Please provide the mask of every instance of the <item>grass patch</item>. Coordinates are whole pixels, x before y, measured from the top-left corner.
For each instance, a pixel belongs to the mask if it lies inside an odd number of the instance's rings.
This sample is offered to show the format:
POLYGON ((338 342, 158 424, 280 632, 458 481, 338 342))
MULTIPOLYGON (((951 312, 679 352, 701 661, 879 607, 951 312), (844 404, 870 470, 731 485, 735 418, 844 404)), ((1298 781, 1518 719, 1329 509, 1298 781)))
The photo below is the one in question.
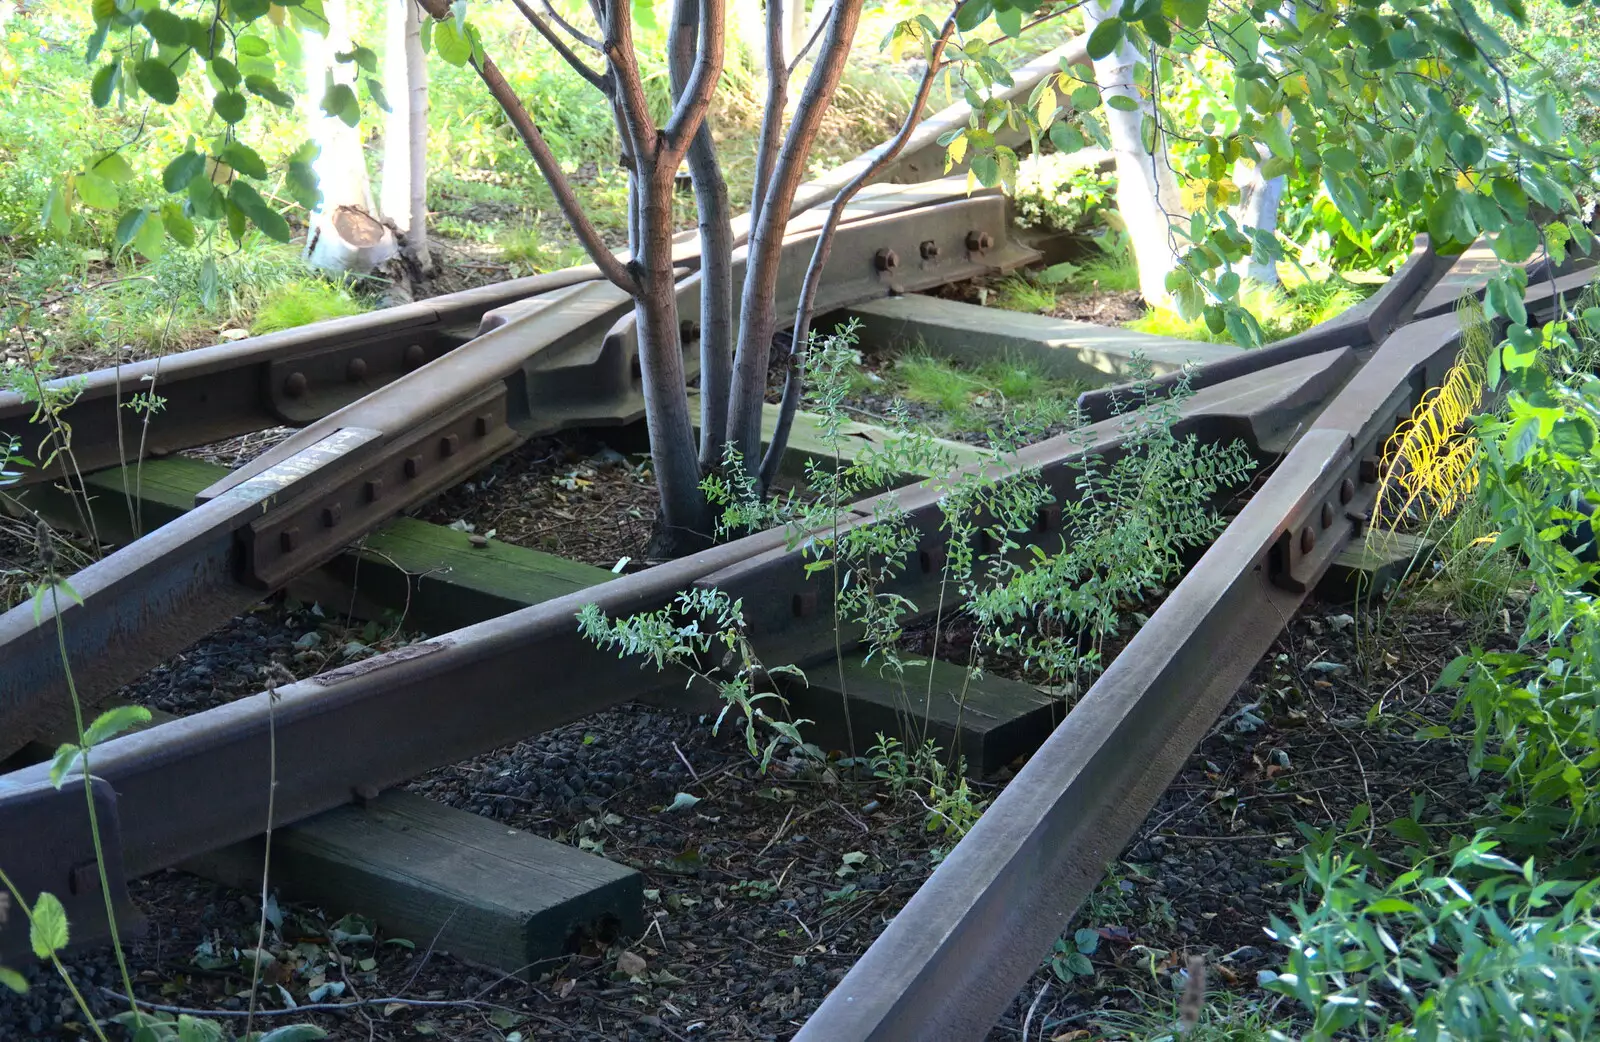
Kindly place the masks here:
MULTIPOLYGON (((1240 292, 1240 304, 1256 318, 1268 343, 1289 337, 1337 315, 1363 300, 1371 289, 1334 278, 1316 282, 1304 282, 1290 286, 1272 286, 1249 282, 1240 292)), ((1201 318, 1185 319, 1174 310, 1156 307, 1141 318, 1129 323, 1128 328, 1143 333, 1211 343, 1234 343, 1228 331, 1212 332, 1201 318)))
POLYGON ((250 327, 252 333, 258 335, 293 328, 328 319, 364 313, 368 309, 353 297, 345 286, 314 279, 297 279, 278 288, 264 299, 250 327))
POLYGON ((1005 411, 1046 399, 1073 400, 1087 387, 1078 381, 1057 379, 1040 373, 1025 360, 1013 357, 994 359, 975 367, 961 365, 919 349, 899 356, 882 374, 888 386, 878 388, 909 401, 938 410, 941 416, 927 418, 932 426, 946 434, 988 430, 1005 411))

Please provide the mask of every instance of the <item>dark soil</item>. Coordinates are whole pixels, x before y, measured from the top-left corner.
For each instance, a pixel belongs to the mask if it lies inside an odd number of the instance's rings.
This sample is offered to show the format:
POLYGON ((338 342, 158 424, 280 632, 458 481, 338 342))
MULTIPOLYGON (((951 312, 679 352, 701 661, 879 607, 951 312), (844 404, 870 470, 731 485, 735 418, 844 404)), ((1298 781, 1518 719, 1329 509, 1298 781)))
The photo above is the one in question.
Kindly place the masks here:
POLYGON ((1136 291, 1122 292, 1096 292, 1086 293, 1070 292, 1058 294, 1055 307, 1048 313, 1054 317, 1116 327, 1120 327, 1143 316, 1146 311, 1142 296, 1136 291))
MULTIPOLYGON (((787 1039, 930 871, 947 839, 923 829, 924 810, 845 769, 781 763, 762 778, 734 732, 713 738, 703 717, 631 705, 432 773, 410 784, 416 792, 551 838, 576 843, 645 872, 650 893, 647 934, 606 950, 596 946, 526 982, 462 965, 417 936, 412 947, 352 945, 342 972, 327 940, 331 922, 352 909, 286 909, 282 934, 268 930, 277 978, 298 1003, 325 981, 346 982, 345 994, 443 1002, 308 1014, 338 1039, 502 1039, 514 1030, 548 1039, 787 1039), (645 960, 644 977, 631 981, 615 969, 624 950, 645 960), (680 791, 700 798, 691 808, 666 811, 680 791)), ((1379 637, 1355 640, 1356 624, 1338 609, 1312 609, 1297 616, 1203 742, 1073 926, 1098 931, 1093 975, 1064 982, 1044 966, 996 1027, 990 1039, 1069 1037, 1077 1029, 1111 1029, 1127 1011, 1169 1007, 1173 974, 1189 955, 1205 955, 1211 970, 1210 1018, 1222 1020, 1267 1001, 1256 975, 1277 965, 1278 952, 1262 932, 1269 916, 1287 914, 1302 822, 1319 829, 1342 827, 1358 802, 1374 807, 1367 841, 1383 854, 1399 846, 1382 823, 1411 814, 1413 797, 1424 797, 1423 824, 1461 820, 1482 805, 1483 792, 1468 782, 1458 745, 1412 738, 1414 726, 1448 719, 1449 700, 1428 692, 1442 665, 1468 641, 1465 621, 1427 613, 1390 615, 1379 637)), ((241 1009, 249 980, 232 956, 197 966, 195 952, 252 948, 259 910, 255 901, 174 871, 136 884, 136 896, 159 927, 132 944, 131 959, 145 999, 199 1009, 241 1009)), ((61 1012, 59 984, 38 978, 35 996, 3 1008, 0 1037, 75 1038, 54 1026, 61 1012)), ((88 960, 95 984, 108 980, 104 954, 88 960)), ((270 989, 262 1004, 280 1009, 282 994, 270 989)))
POLYGON ((436 524, 453 525, 505 542, 612 569, 623 557, 641 565, 658 504, 648 457, 626 456, 596 438, 576 434, 535 440, 497 460, 468 481, 444 493, 413 512, 416 517, 436 524))

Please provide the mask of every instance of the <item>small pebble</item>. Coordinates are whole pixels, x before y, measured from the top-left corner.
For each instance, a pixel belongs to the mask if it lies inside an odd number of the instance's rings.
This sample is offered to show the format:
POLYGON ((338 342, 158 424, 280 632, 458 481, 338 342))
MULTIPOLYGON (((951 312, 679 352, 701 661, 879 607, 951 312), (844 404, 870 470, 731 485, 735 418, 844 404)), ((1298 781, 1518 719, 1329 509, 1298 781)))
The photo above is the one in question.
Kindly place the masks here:
POLYGON ((469 544, 476 548, 482 548, 487 547, 489 540, 484 536, 476 534, 471 534, 468 538, 469 544))

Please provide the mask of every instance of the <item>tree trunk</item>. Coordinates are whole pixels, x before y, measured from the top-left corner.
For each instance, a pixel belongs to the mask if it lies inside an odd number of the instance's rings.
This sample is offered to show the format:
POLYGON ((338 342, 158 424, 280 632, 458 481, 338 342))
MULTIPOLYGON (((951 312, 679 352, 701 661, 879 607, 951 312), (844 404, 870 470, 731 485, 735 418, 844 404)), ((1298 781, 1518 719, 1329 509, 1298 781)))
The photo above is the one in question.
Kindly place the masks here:
POLYGON ((385 63, 385 92, 392 110, 386 119, 381 200, 382 211, 399 231, 401 253, 423 274, 431 269, 426 206, 428 128, 428 85, 426 63, 420 37, 420 12, 413 0, 389 0, 385 63))
MULTIPOLYGON (((1285 177, 1280 175, 1268 181, 1262 181, 1259 164, 1241 160, 1236 164, 1235 181, 1242 195, 1234 210, 1235 221, 1247 235, 1253 230, 1272 233, 1278 225, 1278 211, 1285 184, 1285 177)), ((1246 262, 1245 277, 1264 284, 1276 284, 1278 280, 1276 263, 1270 260, 1258 261, 1253 253, 1246 262)))
MULTIPOLYGON (((1107 101, 1115 95, 1130 98, 1137 104, 1130 112, 1103 106, 1118 175, 1117 208, 1129 235, 1139 271, 1141 294, 1151 306, 1167 306, 1171 299, 1165 284, 1166 277, 1175 267, 1178 244, 1168 222, 1183 218, 1176 178, 1171 167, 1162 131, 1156 130, 1154 148, 1146 148, 1141 131, 1144 119, 1157 119, 1154 107, 1140 95, 1134 80, 1137 53, 1125 40, 1116 51, 1094 63, 1097 84, 1107 101)), ((1098 0, 1090 0, 1083 7, 1086 32, 1091 32, 1113 14, 1099 6, 1098 0)))
POLYGON ((795 192, 805 172, 807 160, 844 70, 863 4, 861 0, 835 0, 816 60, 775 164, 759 216, 751 231, 746 272, 740 304, 740 326, 730 401, 728 434, 753 478, 758 476, 761 457, 760 435, 771 343, 777 329, 776 296, 782 242, 795 192))
MULTIPOLYGON (((706 473, 721 463, 725 445, 732 369, 733 335, 732 234, 729 192, 717 155, 708 118, 700 127, 688 149, 687 160, 694 192, 701 242, 699 339, 701 428, 699 466, 706 473)), ((668 49, 671 96, 675 105, 679 103, 692 70, 700 11, 698 0, 683 0, 669 31, 668 49)))
MULTIPOLYGON (((1268 157, 1266 150, 1260 149, 1255 164, 1240 160, 1235 167, 1235 182, 1240 188, 1241 198, 1234 210, 1234 219, 1247 234, 1253 230, 1271 233, 1277 229, 1279 207, 1286 183, 1284 174, 1263 182, 1259 166, 1268 157)), ((1246 265, 1245 276, 1263 284, 1277 284, 1278 276, 1275 261, 1260 262, 1252 255, 1246 265)), ((1273 72, 1282 72, 1283 64, 1269 49, 1269 39, 1261 38, 1258 44, 1258 53, 1273 72)), ((1294 25, 1298 16, 1295 3, 1285 3, 1275 16, 1284 25, 1294 25)))
POLYGON ((354 64, 336 62, 334 54, 352 50, 345 0, 326 0, 323 11, 329 25, 325 38, 309 32, 303 34, 303 50, 307 80, 308 124, 313 139, 321 149, 313 166, 324 198, 309 220, 306 251, 308 262, 317 267, 340 272, 366 272, 395 254, 392 234, 374 215, 366 164, 359 130, 320 109, 329 82, 355 87, 354 64))

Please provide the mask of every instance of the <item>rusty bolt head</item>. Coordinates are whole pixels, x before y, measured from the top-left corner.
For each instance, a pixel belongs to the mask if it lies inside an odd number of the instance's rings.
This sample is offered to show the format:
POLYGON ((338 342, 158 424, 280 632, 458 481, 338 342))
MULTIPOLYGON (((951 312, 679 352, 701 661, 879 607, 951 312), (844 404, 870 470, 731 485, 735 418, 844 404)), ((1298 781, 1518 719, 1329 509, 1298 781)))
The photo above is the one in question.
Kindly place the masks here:
POLYGON ((368 366, 364 358, 357 357, 352 359, 347 366, 346 375, 347 381, 354 383, 363 381, 368 373, 368 366))
POLYGON ((1331 527, 1334 521, 1335 513, 1333 506, 1325 502, 1321 507, 1320 516, 1320 524, 1323 529, 1327 529, 1331 527))
POLYGON ((929 240, 921 243, 919 249, 922 259, 927 260, 932 260, 937 259, 940 255, 940 248, 937 242, 933 240, 929 240))
POLYGON ((1339 499, 1341 504, 1346 504, 1350 503, 1354 496, 1354 484, 1348 477, 1341 480, 1339 491, 1339 499))
POLYGON ((441 457, 449 457, 454 455, 458 451, 460 443, 460 436, 454 433, 441 436, 439 443, 439 453, 441 457))
POLYGON ((421 344, 411 344, 404 349, 403 356, 403 362, 408 369, 414 369, 423 365, 426 360, 426 352, 421 344))
POLYGON ((364 494, 368 502, 375 502, 380 498, 383 492, 383 480, 380 478, 372 478, 365 481, 364 486, 364 494))
POLYGON ((879 248, 874 255, 874 267, 881 272, 887 272, 895 270, 899 264, 898 254, 894 250, 887 248, 879 248))
POLYGON ((403 464, 403 470, 404 474, 407 479, 416 479, 422 471, 423 459, 421 455, 414 455, 407 458, 403 464))
POLYGON ((987 232, 975 230, 968 233, 966 240, 967 249, 972 252, 982 253, 993 247, 993 237, 987 232))
POLYGON ((291 398, 299 398, 305 394, 310 383, 307 378, 302 372, 293 372, 285 380, 283 389, 285 394, 291 398))
POLYGON ((293 552, 298 544, 298 528, 292 526, 284 529, 280 532, 279 541, 280 547, 282 552, 287 553, 293 552))
POLYGON ((1315 549, 1316 543, 1316 534, 1309 525, 1302 529, 1300 536, 1300 547, 1302 553, 1310 553, 1315 549))
POLYGON ((1365 457, 1359 463, 1359 479, 1366 484, 1373 484, 1378 481, 1379 471, 1379 460, 1375 457, 1365 457))
POLYGON ((680 339, 686 342, 692 341, 698 338, 700 334, 700 330, 698 324, 689 320, 682 320, 680 323, 680 339))
POLYGON ((322 511, 321 516, 324 527, 331 528, 336 527, 342 519, 342 505, 338 503, 332 503, 325 506, 322 511))

